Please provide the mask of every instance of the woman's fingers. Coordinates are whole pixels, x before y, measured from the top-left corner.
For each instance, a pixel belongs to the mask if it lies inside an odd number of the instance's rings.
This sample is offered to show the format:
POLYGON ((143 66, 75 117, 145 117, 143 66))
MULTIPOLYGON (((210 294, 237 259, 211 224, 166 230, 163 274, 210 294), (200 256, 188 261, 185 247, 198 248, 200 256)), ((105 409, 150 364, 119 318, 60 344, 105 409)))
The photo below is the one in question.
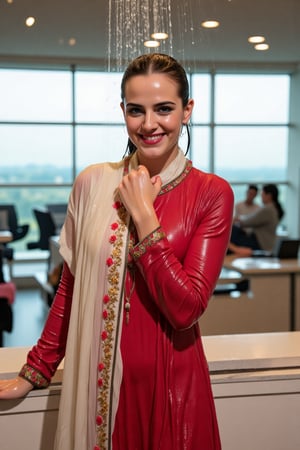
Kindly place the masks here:
POLYGON ((26 380, 20 377, 17 377, 12 379, 6 380, 0 380, 0 399, 12 399, 19 398, 23 397, 29 393, 33 388, 32 384, 30 383, 26 380))

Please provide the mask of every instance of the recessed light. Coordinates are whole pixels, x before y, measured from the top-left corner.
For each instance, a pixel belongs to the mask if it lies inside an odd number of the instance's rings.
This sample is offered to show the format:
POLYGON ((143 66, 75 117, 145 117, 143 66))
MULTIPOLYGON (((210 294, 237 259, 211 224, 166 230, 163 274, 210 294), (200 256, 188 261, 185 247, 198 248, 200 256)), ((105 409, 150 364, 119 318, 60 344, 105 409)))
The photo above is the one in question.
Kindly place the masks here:
POLYGON ((13 2, 13 0, 7 0, 5 1, 9 4, 12 4, 13 2))
POLYGON ((206 20, 208 21, 203 21, 201 24, 202 27, 207 28, 216 28, 220 26, 220 22, 219 22, 215 20, 206 20))
POLYGON ((35 18, 31 16, 30 16, 25 19, 25 23, 27 27, 32 27, 35 23, 35 18))
POLYGON ((265 37, 256 35, 255 36, 251 36, 248 38, 248 42, 251 43, 256 44, 265 42, 265 37))
POLYGON ((154 40, 147 40, 149 41, 145 41, 144 44, 145 47, 152 48, 159 47, 160 45, 160 43, 158 41, 154 40))
POLYGON ((269 45, 265 43, 260 43, 258 44, 257 44, 254 46, 255 50, 262 51, 268 50, 269 49, 269 45))
POLYGON ((168 34, 163 32, 159 32, 151 34, 151 38, 155 39, 154 40, 158 39, 159 40, 164 40, 168 38, 168 34))
POLYGON ((76 44, 76 38, 71 38, 68 40, 68 44, 71 46, 77 45, 76 44))

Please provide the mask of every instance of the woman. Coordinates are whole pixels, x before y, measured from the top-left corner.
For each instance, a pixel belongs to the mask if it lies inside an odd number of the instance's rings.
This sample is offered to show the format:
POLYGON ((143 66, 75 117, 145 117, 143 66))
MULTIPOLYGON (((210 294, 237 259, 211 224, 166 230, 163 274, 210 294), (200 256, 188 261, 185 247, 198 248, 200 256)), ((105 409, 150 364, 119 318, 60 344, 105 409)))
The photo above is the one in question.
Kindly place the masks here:
POLYGON ((279 195, 277 186, 273 184, 267 184, 263 186, 261 195, 263 204, 263 207, 258 209, 257 211, 242 218, 237 217, 234 222, 229 247, 229 252, 245 256, 250 256, 253 252, 253 250, 263 250, 271 253, 274 247, 276 240, 276 231, 279 223, 284 214, 283 209, 278 199, 278 195, 279 195), (251 229, 251 233, 247 232, 248 227, 251 229))
POLYGON ((233 193, 227 182, 216 176, 195 169, 179 148, 178 141, 182 127, 189 123, 194 101, 189 99, 188 82, 183 68, 170 56, 159 54, 147 54, 135 59, 125 71, 121 85, 122 107, 129 137, 129 155, 119 163, 93 165, 78 176, 70 197, 67 216, 60 238, 60 250, 65 262, 61 281, 41 339, 28 355, 27 362, 16 379, 2 383, 2 397, 25 395, 30 389, 47 385, 65 353, 64 376, 55 448, 61 450, 88 450, 92 449, 135 450, 219 450, 220 442, 207 364, 201 341, 198 320, 205 310, 219 276, 229 239, 233 206, 233 193))

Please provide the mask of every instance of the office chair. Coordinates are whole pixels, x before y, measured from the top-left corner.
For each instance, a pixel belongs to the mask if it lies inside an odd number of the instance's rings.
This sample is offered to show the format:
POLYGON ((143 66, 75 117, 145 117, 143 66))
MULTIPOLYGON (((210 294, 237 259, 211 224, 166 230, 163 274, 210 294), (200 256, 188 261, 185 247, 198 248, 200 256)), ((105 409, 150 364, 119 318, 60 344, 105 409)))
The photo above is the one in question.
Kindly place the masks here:
POLYGON ((62 227, 64 223, 67 210, 67 203, 51 203, 46 205, 47 210, 51 213, 51 214, 56 227, 56 234, 59 234, 62 227))
POLYGON ((38 224, 39 230, 39 239, 36 241, 27 243, 27 249, 34 249, 49 250, 49 241, 50 237, 56 235, 56 227, 53 220, 51 213, 49 211, 40 209, 33 209, 33 212, 38 224))
MULTIPOLYGON (((25 237, 29 230, 29 224, 25 224, 21 225, 18 222, 18 218, 15 206, 12 204, 0 204, 0 229, 4 231, 9 230, 12 234, 12 239, 10 243, 21 239, 25 237)), ((13 249, 7 244, 3 244, 3 257, 8 258, 6 259, 13 260, 13 249)))

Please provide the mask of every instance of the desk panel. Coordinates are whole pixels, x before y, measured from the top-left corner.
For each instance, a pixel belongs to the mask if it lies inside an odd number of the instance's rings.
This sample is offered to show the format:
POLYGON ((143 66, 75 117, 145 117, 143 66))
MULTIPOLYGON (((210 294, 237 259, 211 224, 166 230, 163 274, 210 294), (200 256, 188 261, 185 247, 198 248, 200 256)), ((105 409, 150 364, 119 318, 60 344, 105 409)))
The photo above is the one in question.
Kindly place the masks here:
POLYGON ((289 331, 290 325, 290 304, 289 299, 290 279, 288 274, 281 274, 275 277, 270 277, 269 275, 249 276, 250 286, 250 292, 242 294, 236 298, 228 295, 213 296, 210 300, 208 307, 206 311, 199 321, 202 335, 214 335, 244 333, 254 333, 284 331, 289 331))

